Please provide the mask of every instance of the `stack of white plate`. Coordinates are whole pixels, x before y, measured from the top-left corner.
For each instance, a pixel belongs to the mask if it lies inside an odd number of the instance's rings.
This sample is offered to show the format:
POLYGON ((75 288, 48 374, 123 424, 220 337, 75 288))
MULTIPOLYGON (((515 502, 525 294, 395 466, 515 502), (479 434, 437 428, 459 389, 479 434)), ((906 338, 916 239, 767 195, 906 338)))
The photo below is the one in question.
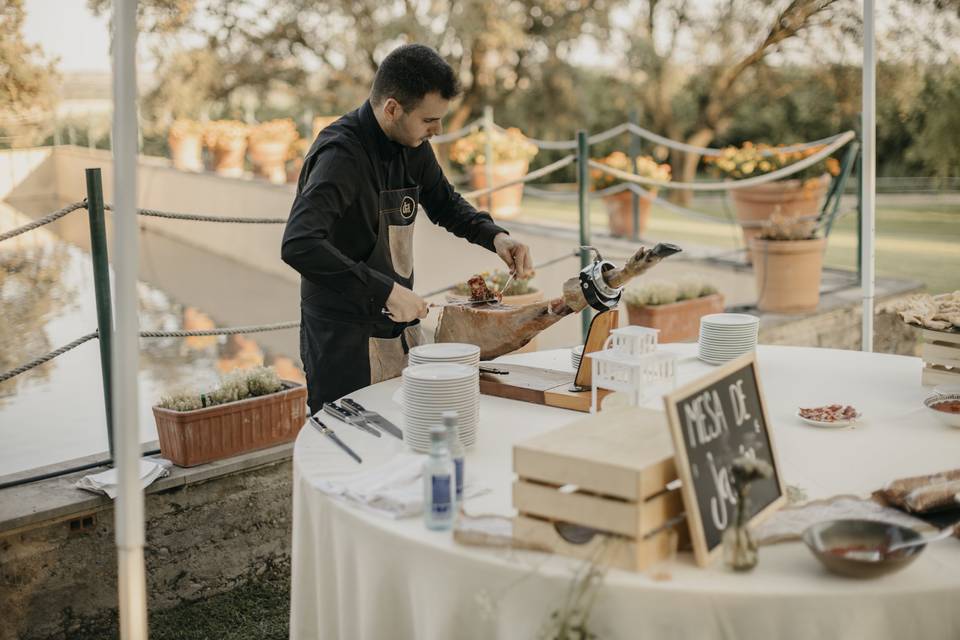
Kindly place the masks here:
POLYGON ((430 450, 430 428, 442 425, 442 413, 454 410, 458 415, 458 431, 460 440, 466 448, 476 443, 476 432, 479 419, 479 383, 477 367, 456 363, 429 363, 409 366, 403 370, 404 412, 405 420, 404 439, 415 452, 426 452, 430 450))
POLYGON ((699 346, 699 359, 710 364, 719 365, 734 359, 755 349, 757 344, 759 318, 745 314, 720 313, 703 316, 700 321, 699 346))
POLYGON ((409 354, 409 366, 433 363, 457 363, 475 367, 479 365, 480 359, 480 347, 475 345, 462 343, 436 343, 417 346, 410 349, 409 354))
POLYGON ((571 352, 571 366, 575 372, 578 370, 582 357, 584 349, 584 345, 574 346, 571 352))

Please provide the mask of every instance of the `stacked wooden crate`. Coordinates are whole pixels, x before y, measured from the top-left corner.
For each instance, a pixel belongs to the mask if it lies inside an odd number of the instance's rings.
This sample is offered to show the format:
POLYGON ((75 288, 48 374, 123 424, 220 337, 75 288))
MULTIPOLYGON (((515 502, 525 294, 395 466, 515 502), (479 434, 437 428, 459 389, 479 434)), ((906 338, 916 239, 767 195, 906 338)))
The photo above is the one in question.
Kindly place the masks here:
POLYGON ((675 529, 681 538, 687 535, 670 433, 663 413, 634 407, 623 407, 597 414, 514 446, 513 469, 517 476, 513 489, 513 504, 518 512, 514 525, 514 536, 526 542, 543 545, 560 554, 598 561, 620 568, 639 571, 668 556, 679 538, 670 531, 675 529))
POLYGON ((920 354, 924 362, 922 385, 960 384, 960 332, 935 331, 928 329, 921 329, 923 340, 921 345, 920 354))

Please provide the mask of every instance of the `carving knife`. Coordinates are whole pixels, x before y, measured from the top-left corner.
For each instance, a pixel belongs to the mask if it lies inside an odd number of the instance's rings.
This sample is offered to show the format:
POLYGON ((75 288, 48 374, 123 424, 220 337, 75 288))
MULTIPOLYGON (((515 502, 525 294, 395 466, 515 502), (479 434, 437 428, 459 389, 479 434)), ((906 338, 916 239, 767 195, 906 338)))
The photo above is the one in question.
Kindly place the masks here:
POLYGON ((358 463, 362 463, 362 459, 329 428, 321 422, 312 416, 310 416, 309 421, 311 425, 336 444, 339 448, 345 452, 358 463))
POLYGON ((391 422, 376 412, 367 410, 357 402, 348 398, 343 398, 340 403, 345 410, 354 412, 360 417, 366 420, 368 424, 372 424, 398 439, 403 440, 402 431, 391 422))

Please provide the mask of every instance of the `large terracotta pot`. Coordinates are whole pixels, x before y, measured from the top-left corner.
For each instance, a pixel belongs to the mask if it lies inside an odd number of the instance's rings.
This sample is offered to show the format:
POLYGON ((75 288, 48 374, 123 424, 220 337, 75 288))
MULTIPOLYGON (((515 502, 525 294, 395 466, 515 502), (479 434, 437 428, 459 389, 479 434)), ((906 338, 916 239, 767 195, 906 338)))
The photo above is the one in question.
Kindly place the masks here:
POLYGON ((762 225, 776 210, 786 216, 800 216, 817 215, 822 208, 830 181, 830 174, 824 174, 818 178, 805 181, 797 180, 783 180, 746 188, 729 190, 729 195, 742 229, 745 247, 749 248, 753 238, 759 235, 762 225))
POLYGON ((239 177, 243 175, 245 155, 247 144, 246 138, 228 138, 218 140, 213 150, 214 159, 213 162, 215 172, 221 175, 231 177, 239 177))
MULTIPOLYGON (((519 215, 524 185, 520 183, 494 192, 491 204, 489 195, 481 196, 477 199, 479 208, 488 210, 494 218, 505 219, 513 218, 519 215)), ((522 177, 527 174, 529 162, 518 160, 514 161, 495 163, 493 167, 493 185, 499 185, 522 177)), ((488 188, 487 180, 486 167, 482 165, 476 165, 470 171, 470 185, 473 190, 488 188)))
MULTIPOLYGON (((544 298, 542 291, 534 290, 524 294, 504 296, 502 300, 503 304, 511 306, 521 306, 542 301, 544 298)), ((538 338, 534 338, 528 344, 512 353, 524 353, 537 351, 538 338)), ((448 294, 446 298, 448 302, 463 302, 467 297, 455 294, 448 294)))
POLYGON ((658 342, 665 343, 688 341, 698 339, 700 318, 706 315, 724 312, 724 298, 720 293, 663 305, 641 306, 627 304, 629 324, 659 329, 658 342))
POLYGON ((826 241, 822 238, 805 240, 773 241, 755 237, 750 244, 757 286, 758 306, 761 311, 779 313, 801 313, 815 311, 819 302, 823 258, 826 241))
MULTIPOLYGON (((602 198, 608 213, 610 235, 622 237, 633 237, 633 191, 626 190, 602 198)), ((656 196, 656 191, 652 190, 649 196, 638 196, 639 231, 637 235, 642 237, 646 230, 652 202, 652 198, 656 196)))
POLYGON ((287 181, 286 166, 286 161, 290 147, 289 143, 282 141, 261 141, 250 145, 249 156, 254 165, 256 175, 264 177, 276 184, 283 184, 287 181))
POLYGON ((168 143, 173 167, 179 170, 197 172, 203 171, 202 148, 202 138, 200 134, 188 136, 168 136, 168 143))

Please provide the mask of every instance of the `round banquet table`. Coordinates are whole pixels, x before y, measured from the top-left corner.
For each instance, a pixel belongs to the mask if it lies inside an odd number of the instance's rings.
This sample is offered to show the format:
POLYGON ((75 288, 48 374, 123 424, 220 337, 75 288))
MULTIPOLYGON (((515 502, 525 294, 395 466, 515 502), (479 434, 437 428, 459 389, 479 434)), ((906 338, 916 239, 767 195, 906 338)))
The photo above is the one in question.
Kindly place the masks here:
MULTIPOLYGON (((375 467, 406 448, 391 436, 375 438, 329 419, 328 424, 365 460, 359 466, 313 428, 302 428, 294 449, 291 638, 393 639, 535 638, 550 613, 561 605, 580 561, 544 553, 463 546, 454 542, 451 533, 426 530, 421 517, 390 519, 321 493, 316 482, 375 467)), ((759 564, 752 573, 734 573, 718 562, 708 568, 696 568, 691 553, 681 553, 669 566, 670 580, 654 580, 650 574, 609 570, 590 614, 590 627, 602 638, 729 638, 960 639, 960 541, 949 539, 928 547, 914 563, 901 572, 865 582, 829 575, 799 541, 761 547, 759 564)), ((784 483, 802 488, 811 500, 847 493, 866 495, 894 478, 936 472, 960 466, 960 432, 937 421, 920 404, 930 390, 920 385, 921 360, 910 357, 802 347, 760 346, 756 356, 784 483), (815 406, 834 402, 854 405, 865 416, 855 427, 829 430, 805 425, 795 415, 798 406, 815 406)), ((511 515, 512 444, 579 419, 581 413, 482 395, 477 444, 467 452, 468 477, 479 479, 491 492, 465 501, 468 513, 511 515)), ((397 378, 355 392, 351 397, 403 427, 403 409, 391 400, 402 382, 397 378)), ((677 384, 682 385, 715 369, 695 359, 695 343, 660 346, 678 355, 677 384)), ((506 356, 500 360, 570 371, 569 349, 506 356)), ((662 400, 654 399, 647 406, 661 407, 662 400)))

